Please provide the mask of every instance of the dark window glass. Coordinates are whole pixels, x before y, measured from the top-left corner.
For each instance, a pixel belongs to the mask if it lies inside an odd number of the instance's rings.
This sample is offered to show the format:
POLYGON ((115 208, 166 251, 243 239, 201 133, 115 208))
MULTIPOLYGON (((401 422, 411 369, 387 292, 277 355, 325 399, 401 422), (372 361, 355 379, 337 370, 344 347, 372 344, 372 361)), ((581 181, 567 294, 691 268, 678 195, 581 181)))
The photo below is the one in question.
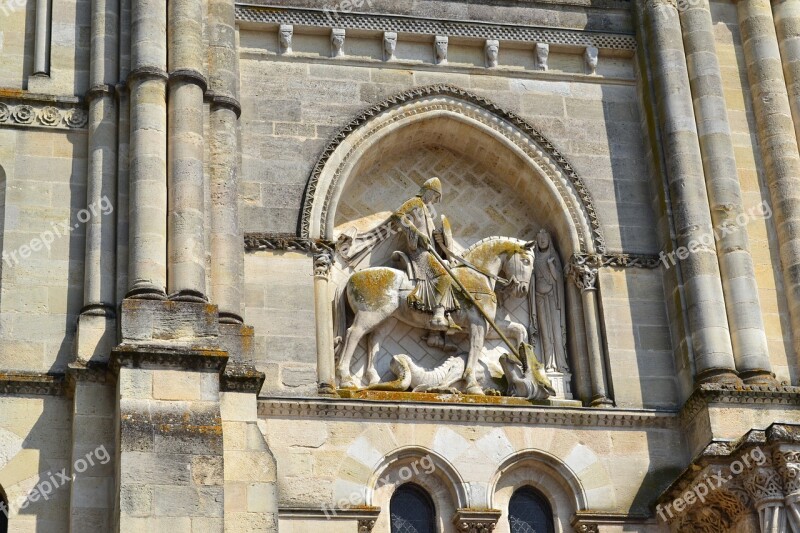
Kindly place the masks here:
POLYGON ((509 504, 509 520, 511 533, 554 533, 554 524, 552 511, 547 499, 532 487, 522 487, 513 494, 509 504))
POLYGON ((2 487, 0 487, 0 533, 8 533, 8 502, 3 492, 2 487))
POLYGON ((391 525, 391 533, 436 533, 435 518, 435 510, 432 500, 426 491, 414 483, 408 483, 397 488, 392 497, 390 503, 391 525))

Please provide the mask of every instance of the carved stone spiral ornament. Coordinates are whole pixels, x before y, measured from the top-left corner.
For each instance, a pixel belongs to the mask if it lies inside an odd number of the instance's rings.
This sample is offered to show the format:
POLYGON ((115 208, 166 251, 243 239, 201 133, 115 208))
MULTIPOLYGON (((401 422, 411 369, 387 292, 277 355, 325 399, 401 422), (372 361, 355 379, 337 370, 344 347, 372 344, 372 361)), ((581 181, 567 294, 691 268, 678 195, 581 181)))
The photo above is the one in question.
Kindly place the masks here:
POLYGON ((86 112, 79 108, 75 108, 68 111, 65 115, 65 123, 71 128, 81 128, 85 126, 88 122, 88 118, 86 112))
POLYGON ((50 104, 41 106, 38 102, 30 101, 33 103, 0 103, 0 125, 5 124, 20 126, 31 126, 64 129, 76 129, 85 128, 88 122, 88 115, 81 107, 73 107, 65 109, 50 104))
POLYGON ((28 105, 20 105, 15 108, 12 112, 12 118, 14 122, 25 125, 33 123, 36 114, 32 106, 28 105))

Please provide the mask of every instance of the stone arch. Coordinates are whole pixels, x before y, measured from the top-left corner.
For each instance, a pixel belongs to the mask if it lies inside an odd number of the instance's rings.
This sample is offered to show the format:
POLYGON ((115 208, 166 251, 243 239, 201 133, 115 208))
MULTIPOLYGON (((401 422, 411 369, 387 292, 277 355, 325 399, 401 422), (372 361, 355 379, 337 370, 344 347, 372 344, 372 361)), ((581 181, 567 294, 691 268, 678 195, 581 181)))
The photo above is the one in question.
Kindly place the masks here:
POLYGON ((370 506, 379 507, 383 510, 377 518, 374 531, 389 531, 389 512, 392 495, 397 488, 406 483, 413 482, 425 490, 433 502, 435 508, 438 530, 445 531, 457 509, 470 506, 466 483, 454 467, 447 459, 427 448, 416 446, 408 446, 397 449, 382 459, 367 483, 366 504, 370 506))
POLYGON ((331 239, 333 235, 333 220, 339 198, 349 178, 371 164, 391 146, 408 149, 432 139, 463 153, 468 150, 477 158, 489 158, 526 177, 526 182, 508 183, 512 186, 535 189, 549 215, 548 226, 557 237, 559 250, 566 258, 573 253, 604 253, 605 245, 591 196, 575 170, 545 137, 524 120, 487 100, 450 85, 437 85, 417 88, 390 98, 362 113, 341 130, 328 145, 312 171, 306 187, 299 226, 300 236, 315 239, 331 239))
MULTIPOLYGON (((540 450, 524 450, 514 453, 503 460, 489 484, 487 494, 489 508, 498 509, 502 513, 495 530, 496 533, 505 533, 509 531, 508 522, 508 505, 513 492, 528 485, 544 495, 553 511, 557 531, 569 531, 570 520, 576 511, 587 509, 589 504, 586 490, 578 474, 567 464, 555 456, 540 450)), ((607 482, 607 490, 612 490, 612 486, 607 482)))

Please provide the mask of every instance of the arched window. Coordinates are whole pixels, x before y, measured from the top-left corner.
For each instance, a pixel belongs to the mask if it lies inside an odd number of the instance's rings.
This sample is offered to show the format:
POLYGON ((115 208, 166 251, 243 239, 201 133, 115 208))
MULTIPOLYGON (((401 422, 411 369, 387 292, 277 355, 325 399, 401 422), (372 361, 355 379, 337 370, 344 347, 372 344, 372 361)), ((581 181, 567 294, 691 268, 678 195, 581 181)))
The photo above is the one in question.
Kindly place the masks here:
POLYGON ((531 487, 525 486, 515 491, 509 503, 509 521, 511 533, 554 533, 554 525, 552 509, 546 498, 540 493, 531 487))
POLYGON ((8 516, 9 512, 8 501, 1 486, 0 489, 0 533, 8 533, 8 516))
POLYGON ((436 533, 435 516, 435 508, 433 502, 427 492, 419 486, 413 483, 406 483, 396 489, 390 501, 391 533, 436 533))

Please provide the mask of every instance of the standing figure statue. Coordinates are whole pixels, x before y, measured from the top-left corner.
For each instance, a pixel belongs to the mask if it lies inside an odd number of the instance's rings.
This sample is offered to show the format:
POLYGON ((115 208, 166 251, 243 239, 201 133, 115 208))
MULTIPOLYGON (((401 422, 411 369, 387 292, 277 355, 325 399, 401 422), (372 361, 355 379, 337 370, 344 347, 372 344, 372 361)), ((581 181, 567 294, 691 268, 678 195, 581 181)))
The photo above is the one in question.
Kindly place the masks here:
POLYGON ((432 255, 429 249, 435 241, 435 227, 432 214, 432 206, 440 202, 442 197, 442 189, 440 180, 434 177, 425 182, 416 196, 406 201, 392 216, 404 232, 414 276, 414 289, 408 297, 408 303, 413 309, 433 315, 429 322, 430 329, 437 331, 460 330, 449 315, 460 308, 454 293, 451 277, 444 268, 432 255))
POLYGON ((544 367, 547 372, 569 372, 566 355, 566 322, 565 315, 564 282, 561 262, 552 244, 550 234, 543 228, 538 234, 534 265, 535 295, 535 315, 534 319, 538 324, 538 330, 541 341, 541 351, 544 367))

